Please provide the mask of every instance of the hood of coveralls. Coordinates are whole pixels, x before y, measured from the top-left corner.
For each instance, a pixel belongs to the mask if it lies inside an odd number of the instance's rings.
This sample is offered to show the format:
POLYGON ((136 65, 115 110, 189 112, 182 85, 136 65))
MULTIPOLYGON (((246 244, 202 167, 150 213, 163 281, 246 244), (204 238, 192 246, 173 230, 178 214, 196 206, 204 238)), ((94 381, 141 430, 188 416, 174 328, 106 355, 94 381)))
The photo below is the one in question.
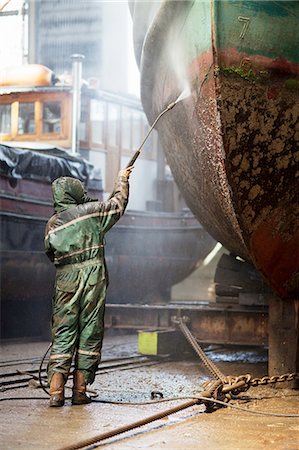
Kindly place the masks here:
POLYGON ((54 208, 56 213, 64 210, 76 205, 92 201, 87 195, 84 187, 80 180, 74 178, 68 177, 61 177, 52 182, 52 188, 54 203, 54 208))

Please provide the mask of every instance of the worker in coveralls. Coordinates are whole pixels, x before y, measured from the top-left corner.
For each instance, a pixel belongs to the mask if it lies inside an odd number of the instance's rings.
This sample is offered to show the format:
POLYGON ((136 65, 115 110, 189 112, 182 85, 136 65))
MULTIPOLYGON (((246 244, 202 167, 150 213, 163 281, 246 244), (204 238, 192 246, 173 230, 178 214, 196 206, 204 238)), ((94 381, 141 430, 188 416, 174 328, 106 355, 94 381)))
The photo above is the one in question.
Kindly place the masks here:
POLYGON ((89 403, 90 399, 86 393, 86 385, 94 381, 96 370, 101 357, 101 351, 104 329, 104 319, 105 297, 108 281, 104 253, 104 235, 119 219, 123 214, 128 203, 129 187, 128 179, 132 171, 132 167, 120 171, 114 191, 109 200, 105 202, 94 201, 88 197, 81 182, 75 178, 63 177, 56 179, 52 185, 55 213, 47 223, 45 233, 45 252, 56 267, 56 273, 55 292, 53 300, 53 309, 52 328, 53 342, 48 367, 48 378, 50 385, 50 406, 57 407, 64 406, 64 387, 69 374, 73 356, 75 354, 74 382, 72 400, 74 405, 89 403))

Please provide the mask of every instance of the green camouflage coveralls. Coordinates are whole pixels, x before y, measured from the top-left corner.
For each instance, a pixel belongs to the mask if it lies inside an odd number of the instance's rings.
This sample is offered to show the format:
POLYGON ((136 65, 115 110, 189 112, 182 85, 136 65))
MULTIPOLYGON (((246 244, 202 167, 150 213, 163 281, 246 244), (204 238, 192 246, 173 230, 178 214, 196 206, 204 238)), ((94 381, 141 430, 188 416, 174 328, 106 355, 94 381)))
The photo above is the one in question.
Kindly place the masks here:
POLYGON ((83 372, 86 383, 93 383, 96 370, 101 357, 101 351, 104 329, 105 296, 108 282, 104 253, 103 239, 105 234, 118 220, 124 212, 128 201, 129 188, 128 179, 120 174, 114 191, 111 198, 105 202, 94 201, 87 197, 82 184, 79 180, 67 177, 61 177, 54 181, 52 185, 55 213, 47 223, 45 233, 45 252, 56 267, 55 293, 53 299, 53 308, 52 329, 53 341, 48 368, 48 377, 49 383, 54 372, 62 373, 66 382, 69 373, 73 355, 76 349, 75 368, 83 372))

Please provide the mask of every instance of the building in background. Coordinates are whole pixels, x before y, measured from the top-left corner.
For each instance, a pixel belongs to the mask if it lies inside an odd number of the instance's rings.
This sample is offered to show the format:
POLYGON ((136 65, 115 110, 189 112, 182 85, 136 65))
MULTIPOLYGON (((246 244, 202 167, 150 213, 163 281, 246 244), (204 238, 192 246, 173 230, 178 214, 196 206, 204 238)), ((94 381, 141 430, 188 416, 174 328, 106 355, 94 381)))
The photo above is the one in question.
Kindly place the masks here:
POLYGON ((43 0, 29 2, 30 26, 30 41, 35 43, 30 46, 30 62, 37 62, 51 68, 58 75, 69 71, 69 60, 70 55, 77 53, 85 56, 83 77, 87 78, 95 76, 101 79, 103 71, 102 59, 103 59, 102 49, 103 33, 102 25, 103 19, 102 2, 93 2, 81 0, 57 0, 55 1, 43 0))
POLYGON ((69 56, 76 53, 84 54, 83 79, 93 78, 99 79, 99 88, 115 92, 129 93, 129 66, 136 62, 132 60, 132 54, 131 22, 127 1, 121 1, 59 0, 54 1, 44 0, 29 0, 30 26, 30 62, 37 62, 49 67, 58 75, 69 71, 70 65, 69 56))
POLYGON ((70 73, 70 55, 77 53, 85 55, 83 71, 83 78, 97 78, 100 89, 126 94, 132 94, 139 97, 139 74, 133 53, 132 24, 127 1, 59 0, 1 0, 0 5, 0 68, 28 63, 35 63, 42 64, 50 68, 58 75, 70 73))
POLYGON ((0 0, 0 70, 9 66, 15 66, 27 63, 28 61, 28 1, 18 0, 0 0))

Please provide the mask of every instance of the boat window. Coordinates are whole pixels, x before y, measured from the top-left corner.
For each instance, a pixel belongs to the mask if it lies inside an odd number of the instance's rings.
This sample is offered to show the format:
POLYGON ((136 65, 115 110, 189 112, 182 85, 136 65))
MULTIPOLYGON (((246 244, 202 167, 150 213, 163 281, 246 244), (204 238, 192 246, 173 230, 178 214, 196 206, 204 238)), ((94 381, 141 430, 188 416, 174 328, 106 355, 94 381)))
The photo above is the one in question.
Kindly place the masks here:
POLYGON ((105 108, 106 104, 103 102, 95 100, 91 100, 91 110, 90 114, 91 126, 91 139, 93 143, 102 144, 104 144, 104 128, 105 112, 105 108))
POLYGON ((43 103, 43 133, 60 133, 61 131, 61 103, 56 101, 57 102, 47 102, 43 103))
POLYGON ((119 115, 120 109, 119 105, 113 104, 109 104, 108 107, 108 145, 110 146, 117 147, 118 145, 118 133, 119 115))
POLYGON ((11 105, 9 104, 5 105, 0 105, 0 134, 11 134, 11 105))
POLYGON ((140 112, 134 111, 132 115, 132 122, 133 142, 133 149, 137 148, 140 146, 141 140, 141 126, 142 122, 141 120, 141 116, 140 112))
POLYGON ((34 134, 35 132, 35 126, 34 107, 34 103, 29 103, 25 102, 27 103, 19 103, 18 129, 18 133, 19 135, 26 134, 34 134))
POLYGON ((130 149, 131 147, 131 109, 127 108, 128 107, 123 107, 122 109, 121 124, 121 147, 125 149, 130 149))

